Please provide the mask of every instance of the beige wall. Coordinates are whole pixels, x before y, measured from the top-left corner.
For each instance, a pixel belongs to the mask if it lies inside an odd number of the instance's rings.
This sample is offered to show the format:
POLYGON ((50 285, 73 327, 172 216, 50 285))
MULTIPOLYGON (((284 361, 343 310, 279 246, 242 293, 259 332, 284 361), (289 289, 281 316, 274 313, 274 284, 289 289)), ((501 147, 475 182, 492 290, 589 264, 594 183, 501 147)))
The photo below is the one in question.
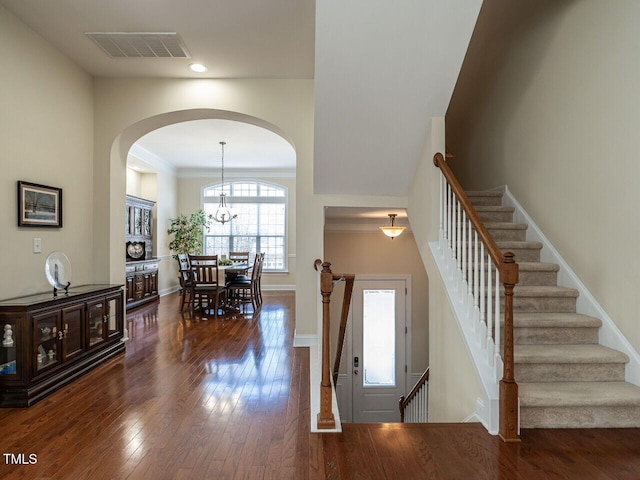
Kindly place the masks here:
POLYGON ((483 390, 455 317, 429 244, 438 240, 439 222, 438 206, 439 184, 439 172, 432 162, 434 154, 445 150, 444 118, 433 118, 427 126, 427 133, 421 159, 412 184, 408 204, 408 212, 412 230, 429 279, 429 365, 430 369, 429 392, 429 420, 441 422, 459 422, 476 412, 476 399, 485 397, 483 390))
POLYGON ((637 132, 640 121, 640 74, 638 25, 640 21, 640 3, 635 0, 619 0, 613 3, 594 0, 559 2, 549 0, 509 1, 485 0, 476 31, 447 115, 447 146, 457 157, 453 164, 466 189, 481 189, 506 184, 635 348, 640 349, 638 278, 640 258, 637 254, 637 240, 640 235, 640 190, 637 185, 640 174, 640 136, 637 132))
POLYGON ((72 284, 78 285, 92 282, 94 253, 92 248, 93 190, 93 111, 91 78, 55 49, 0 6, 0 165, 2 172, 0 179, 0 248, 4 254, 0 263, 3 273, 0 277, 0 298, 7 298, 51 289, 43 273, 46 256, 53 251, 63 251, 69 258, 73 269, 72 284), (63 225, 62 229, 17 227, 17 202, 16 183, 20 180, 63 188, 63 225), (32 254, 33 240, 41 237, 42 253, 32 254))
MULTIPOLYGON (((428 282, 426 273, 412 233, 407 232, 392 240, 379 232, 364 233, 348 232, 326 232, 324 239, 324 259, 332 264, 332 271, 336 273, 353 273, 357 275, 376 274, 410 274, 412 282, 411 324, 412 328, 411 359, 412 373, 422 373, 428 365, 428 282)), ((343 293, 343 288, 332 297, 332 327, 332 332, 337 332, 343 293)))
POLYGON ((322 207, 313 197, 313 82, 309 80, 199 80, 177 79, 124 79, 100 78, 95 80, 95 96, 94 189, 98 204, 106 210, 100 219, 109 218, 107 223, 95 217, 94 249, 106 252, 98 261, 97 270, 99 278, 105 281, 120 282, 124 281, 124 253, 121 247, 122 236, 118 227, 124 223, 125 161, 130 146, 141 136, 156 128, 172 123, 200 118, 226 118, 248 122, 271 129, 290 141, 296 152, 296 210, 295 237, 297 242, 296 263, 305 267, 296 268, 296 333, 306 335, 316 333, 317 305, 316 279, 312 261, 322 255, 322 207))

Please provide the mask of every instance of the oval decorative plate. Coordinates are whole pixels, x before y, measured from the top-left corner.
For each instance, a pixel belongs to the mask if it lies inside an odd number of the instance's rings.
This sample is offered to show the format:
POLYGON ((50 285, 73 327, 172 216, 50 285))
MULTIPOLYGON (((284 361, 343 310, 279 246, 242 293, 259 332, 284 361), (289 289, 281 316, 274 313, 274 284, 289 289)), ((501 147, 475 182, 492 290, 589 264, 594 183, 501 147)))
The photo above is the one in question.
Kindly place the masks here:
POLYGON ((57 289, 65 288, 71 280, 71 267, 69 259, 64 253, 55 251, 51 253, 47 258, 45 262, 45 271, 46 277, 51 286, 57 289))

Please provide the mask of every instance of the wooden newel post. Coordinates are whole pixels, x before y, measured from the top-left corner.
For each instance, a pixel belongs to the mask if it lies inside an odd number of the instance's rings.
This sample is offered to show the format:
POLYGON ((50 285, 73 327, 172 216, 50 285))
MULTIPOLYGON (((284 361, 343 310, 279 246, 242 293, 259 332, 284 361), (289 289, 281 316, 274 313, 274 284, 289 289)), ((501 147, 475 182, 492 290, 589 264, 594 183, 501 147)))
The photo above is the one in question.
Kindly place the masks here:
POLYGON ((317 417, 317 425, 319 429, 335 429, 335 419, 332 410, 332 390, 330 370, 330 299, 333 289, 333 276, 329 262, 322 263, 321 280, 322 308, 322 314, 323 318, 322 325, 322 374, 320 390, 320 411, 317 417))
POLYGON ((519 415, 518 396, 518 386, 515 380, 514 371, 513 292, 515 286, 518 282, 518 265, 514 262, 514 253, 508 252, 504 254, 501 276, 503 283, 505 296, 504 309, 504 322, 503 361, 504 365, 503 376, 499 386, 500 393, 499 404, 500 411, 499 420, 499 435, 505 442, 519 442, 520 438, 518 434, 519 415))

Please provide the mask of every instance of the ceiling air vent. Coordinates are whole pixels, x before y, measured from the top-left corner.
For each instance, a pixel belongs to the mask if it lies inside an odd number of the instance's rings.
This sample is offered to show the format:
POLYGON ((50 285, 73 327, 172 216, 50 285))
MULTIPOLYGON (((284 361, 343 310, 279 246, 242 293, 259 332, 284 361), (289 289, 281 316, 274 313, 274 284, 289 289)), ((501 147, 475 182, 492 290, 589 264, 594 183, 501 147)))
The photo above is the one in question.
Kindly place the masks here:
POLYGON ((157 58, 188 58, 189 56, 180 39, 176 33, 152 33, 144 32, 140 33, 136 32, 131 33, 121 32, 90 32, 85 34, 96 42, 107 55, 114 58, 138 57, 157 58))

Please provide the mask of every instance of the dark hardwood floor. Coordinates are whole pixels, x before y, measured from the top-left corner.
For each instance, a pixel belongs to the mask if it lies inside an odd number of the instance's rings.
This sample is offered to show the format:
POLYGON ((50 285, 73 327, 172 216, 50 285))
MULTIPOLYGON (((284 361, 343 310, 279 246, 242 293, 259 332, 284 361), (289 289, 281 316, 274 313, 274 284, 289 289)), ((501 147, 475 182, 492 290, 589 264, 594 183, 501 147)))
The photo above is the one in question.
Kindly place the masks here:
POLYGON ((476 424, 401 425, 397 424, 344 424, 342 434, 310 434, 309 429, 309 354, 307 348, 293 348, 294 293, 266 293, 263 307, 258 315, 191 318, 188 313, 180 314, 177 295, 163 297, 160 304, 144 307, 128 315, 127 322, 130 337, 125 355, 109 361, 28 409, 0 409, 0 479, 344 479, 640 479, 640 430, 524 430, 522 444, 504 444, 476 424), (26 464, 16 465, 18 457, 26 464))

